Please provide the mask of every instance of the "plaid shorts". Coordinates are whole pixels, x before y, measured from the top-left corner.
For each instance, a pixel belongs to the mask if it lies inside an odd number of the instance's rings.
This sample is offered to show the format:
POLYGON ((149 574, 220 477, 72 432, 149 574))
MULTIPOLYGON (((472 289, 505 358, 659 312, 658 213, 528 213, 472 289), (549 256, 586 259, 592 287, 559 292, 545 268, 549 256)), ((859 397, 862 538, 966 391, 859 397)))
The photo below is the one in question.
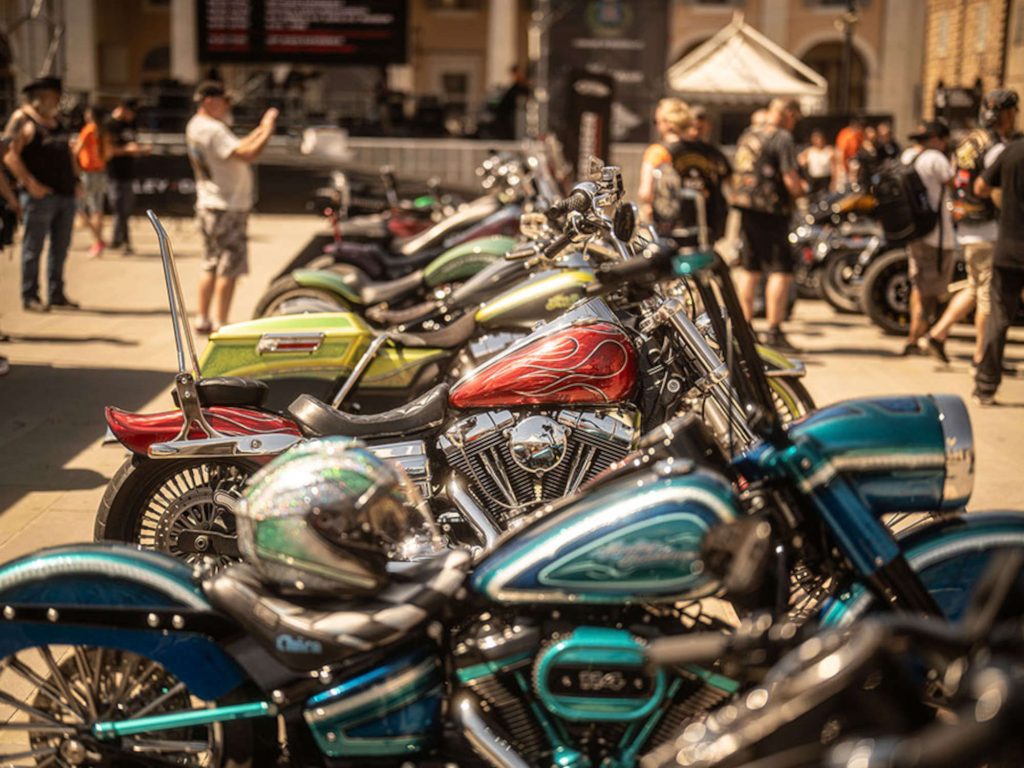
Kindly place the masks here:
POLYGON ((221 277, 238 277, 248 273, 248 243, 247 230, 248 212, 205 209, 198 209, 196 213, 199 226, 203 236, 204 250, 202 269, 208 272, 214 272, 221 277))

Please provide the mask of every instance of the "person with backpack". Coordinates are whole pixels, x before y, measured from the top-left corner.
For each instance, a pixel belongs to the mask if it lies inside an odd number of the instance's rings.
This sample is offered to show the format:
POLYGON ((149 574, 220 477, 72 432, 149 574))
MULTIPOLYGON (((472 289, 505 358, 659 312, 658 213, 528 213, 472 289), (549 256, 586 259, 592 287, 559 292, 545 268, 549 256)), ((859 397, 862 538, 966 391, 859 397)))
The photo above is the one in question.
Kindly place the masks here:
MULTIPOLYGON (((910 325, 908 339, 902 351, 903 356, 920 354, 918 343, 925 335, 951 280, 954 266, 955 237, 947 202, 947 186, 954 178, 954 170, 946 154, 950 135, 948 126, 943 121, 930 121, 920 126, 909 138, 913 145, 902 153, 899 183, 910 206, 910 225, 906 245, 909 259, 910 299, 910 325)), ((880 217, 888 239, 896 243, 901 238, 891 239, 885 211, 880 211, 880 217)), ((889 202, 883 193, 879 195, 880 209, 889 202)))
POLYGON ((645 214, 661 234, 670 235, 672 230, 680 227, 689 228, 696 226, 696 214, 692 201, 679 198, 677 191, 682 188, 698 191, 705 199, 706 215, 711 242, 721 239, 725 233, 728 207, 722 187, 731 174, 731 167, 727 159, 719 149, 701 138, 702 127, 685 104, 677 99, 666 99, 667 104, 659 115, 670 130, 663 134, 661 142, 651 145, 645 153, 639 198, 645 206, 645 214))
POLYGON ((788 99, 774 99, 769 106, 767 125, 751 127, 740 137, 735 156, 732 183, 734 207, 740 210, 743 239, 740 260, 742 268, 736 279, 739 296, 746 319, 751 320, 754 313, 755 295, 763 272, 768 271, 765 305, 769 327, 764 343, 786 352, 796 352, 780 328, 786 314, 795 264, 795 258, 788 239, 790 221, 796 200, 806 195, 807 187, 800 175, 792 132, 801 115, 798 102, 788 99))
POLYGON ((993 257, 993 265, 990 292, 990 313, 985 329, 985 339, 982 356, 975 373, 975 387, 972 397, 980 406, 996 405, 995 395, 1003 375, 1003 358, 1009 327, 1020 309, 1021 293, 1024 288, 1024 141, 1018 139, 1008 144, 1006 148, 975 182, 974 191, 979 198, 990 198, 997 189, 1002 195, 995 200, 999 206, 998 231, 993 257))
POLYGON ((952 194, 952 215, 957 227, 957 239, 963 249, 967 273, 967 287, 954 296, 942 316, 921 341, 921 348, 944 363, 950 363, 945 351, 945 342, 953 326, 965 318, 975 308, 975 349, 972 359, 976 368, 984 351, 985 328, 990 311, 990 293, 993 257, 998 231, 996 208, 990 199, 979 198, 974 192, 974 185, 984 170, 992 165, 1010 141, 1016 137, 1015 127, 1018 111, 1018 94, 1013 90, 996 89, 985 95, 979 115, 979 127, 965 135, 954 151, 954 169, 956 173, 952 194))

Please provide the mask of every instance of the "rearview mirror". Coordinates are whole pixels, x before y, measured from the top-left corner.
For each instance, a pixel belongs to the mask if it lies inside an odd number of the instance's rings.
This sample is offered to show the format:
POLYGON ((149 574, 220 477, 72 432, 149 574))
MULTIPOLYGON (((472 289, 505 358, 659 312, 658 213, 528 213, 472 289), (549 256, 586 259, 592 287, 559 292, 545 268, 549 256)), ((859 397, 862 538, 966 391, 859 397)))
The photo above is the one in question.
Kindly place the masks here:
POLYGON ((632 203, 623 203, 618 206, 615 212, 613 222, 613 234, 620 242, 627 243, 632 240, 636 232, 638 213, 636 205, 632 203))

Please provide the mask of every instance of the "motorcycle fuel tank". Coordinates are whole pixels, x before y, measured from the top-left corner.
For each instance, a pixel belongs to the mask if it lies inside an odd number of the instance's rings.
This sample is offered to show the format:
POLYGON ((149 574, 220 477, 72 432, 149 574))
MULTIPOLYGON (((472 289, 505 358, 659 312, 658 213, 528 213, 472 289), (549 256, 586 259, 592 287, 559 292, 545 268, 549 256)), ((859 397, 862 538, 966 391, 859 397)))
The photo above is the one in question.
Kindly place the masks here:
POLYGON ((586 404, 603 405, 626 401, 633 391, 637 378, 637 354, 628 336, 617 325, 599 320, 583 324, 573 325, 538 334, 468 374, 451 390, 450 403, 457 408, 509 407, 544 404, 586 404))
POLYGON ((579 269, 565 269, 541 272, 489 300, 477 311, 476 318, 479 327, 491 330, 508 330, 513 329, 530 330, 540 321, 556 318, 584 297, 588 286, 595 279, 589 270, 579 269))
POLYGON ((493 552, 478 565, 472 578, 472 589, 499 603, 584 603, 667 602, 700 598, 715 592, 720 585, 705 569, 700 549, 704 536, 715 525, 732 521, 741 515, 740 507, 726 478, 700 469, 663 475, 652 472, 620 480, 545 515, 535 517, 532 523, 503 537, 493 552))

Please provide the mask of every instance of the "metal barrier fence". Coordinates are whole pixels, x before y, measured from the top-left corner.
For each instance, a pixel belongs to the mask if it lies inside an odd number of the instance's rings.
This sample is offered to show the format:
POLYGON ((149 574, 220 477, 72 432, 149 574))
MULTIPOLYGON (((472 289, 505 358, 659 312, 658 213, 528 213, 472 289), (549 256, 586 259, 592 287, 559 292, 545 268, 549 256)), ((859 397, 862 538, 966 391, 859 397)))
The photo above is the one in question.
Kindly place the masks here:
MULTIPOLYGON (((446 139, 405 139, 350 137, 347 142, 352 154, 352 161, 363 167, 392 165, 399 176, 424 179, 435 175, 447 183, 461 186, 474 187, 479 183, 474 171, 491 149, 512 150, 521 147, 520 142, 446 139)), ((612 144, 610 163, 621 166, 628 199, 634 199, 639 182, 640 164, 645 144, 612 144)))

